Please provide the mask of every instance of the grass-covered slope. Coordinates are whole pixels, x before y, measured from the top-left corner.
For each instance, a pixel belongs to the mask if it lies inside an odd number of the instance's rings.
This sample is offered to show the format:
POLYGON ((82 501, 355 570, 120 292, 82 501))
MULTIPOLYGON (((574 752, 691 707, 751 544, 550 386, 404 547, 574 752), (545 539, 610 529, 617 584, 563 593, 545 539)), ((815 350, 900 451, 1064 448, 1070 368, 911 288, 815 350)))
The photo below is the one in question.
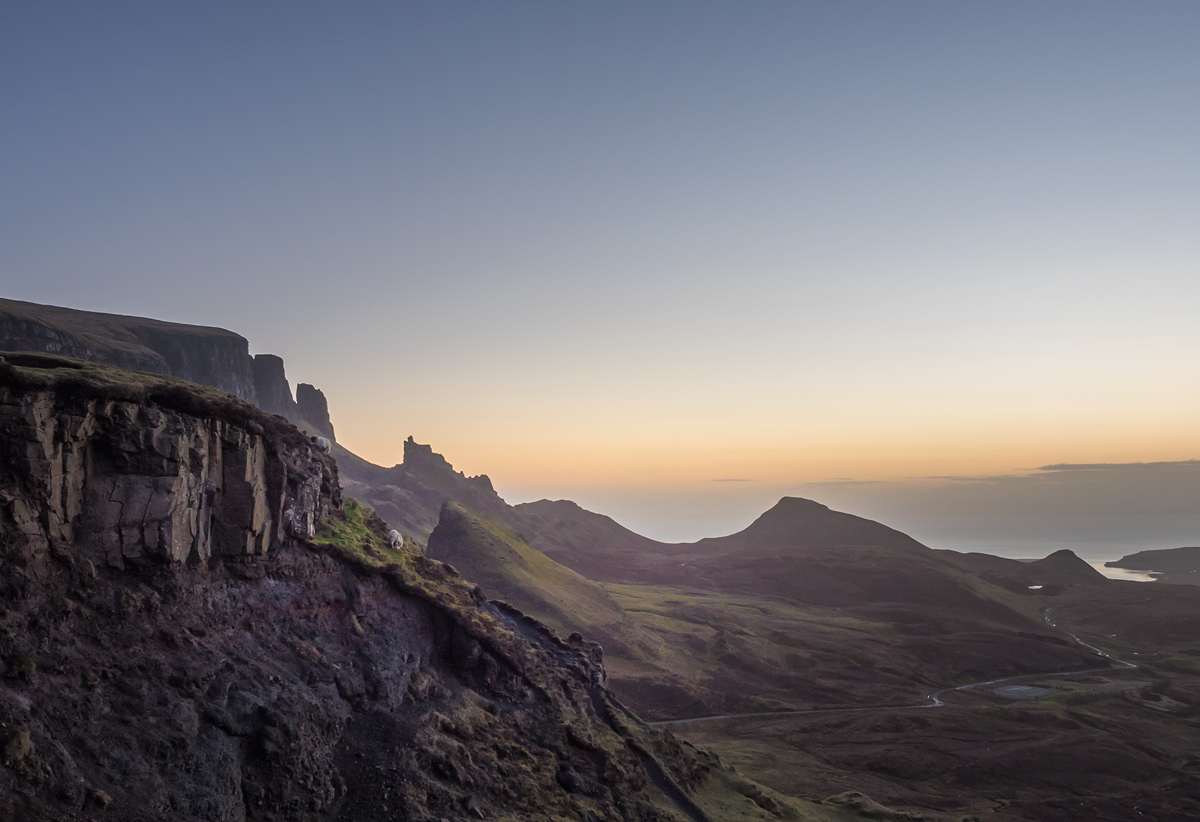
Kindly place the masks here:
POLYGON ((437 526, 429 538, 428 552, 431 557, 451 564, 466 578, 478 583, 489 597, 502 599, 564 634, 579 631, 590 639, 604 643, 612 652, 628 642, 629 634, 636 630, 615 600, 600 586, 530 547, 520 535, 511 529, 486 517, 475 515, 456 503, 448 503, 443 509, 437 526))
POLYGON ((342 509, 332 511, 318 523, 316 536, 311 540, 314 544, 334 548, 348 557, 369 566, 382 568, 392 564, 401 564, 412 559, 415 549, 408 541, 403 546, 393 546, 387 536, 387 526, 370 508, 351 498, 347 498, 342 509))

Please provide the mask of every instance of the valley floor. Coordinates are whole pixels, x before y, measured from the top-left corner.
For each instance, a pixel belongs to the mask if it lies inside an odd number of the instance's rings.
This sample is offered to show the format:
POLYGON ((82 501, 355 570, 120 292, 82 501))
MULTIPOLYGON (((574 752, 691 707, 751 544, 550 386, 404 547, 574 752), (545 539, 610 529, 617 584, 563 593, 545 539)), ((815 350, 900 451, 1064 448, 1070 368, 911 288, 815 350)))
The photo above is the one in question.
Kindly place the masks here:
POLYGON ((987 686, 944 693, 945 707, 885 709, 837 714, 756 717, 672 725, 673 732, 694 744, 709 748, 750 777, 787 795, 821 797, 851 789, 861 790, 887 806, 935 820, 1037 820, 1041 822, 1064 820, 1175 820, 1200 818, 1200 711, 1200 649, 1179 647, 1180 635, 1151 642, 1145 631, 1180 603, 1170 591, 1141 584, 1107 609, 1082 596, 1061 606, 1055 621, 1090 643, 1139 662, 1137 667, 1117 667, 1069 676, 1031 676, 1018 681, 1049 690, 1036 699, 1012 699, 987 686), (1131 630, 1132 642, 1111 629, 1119 620, 1131 630))

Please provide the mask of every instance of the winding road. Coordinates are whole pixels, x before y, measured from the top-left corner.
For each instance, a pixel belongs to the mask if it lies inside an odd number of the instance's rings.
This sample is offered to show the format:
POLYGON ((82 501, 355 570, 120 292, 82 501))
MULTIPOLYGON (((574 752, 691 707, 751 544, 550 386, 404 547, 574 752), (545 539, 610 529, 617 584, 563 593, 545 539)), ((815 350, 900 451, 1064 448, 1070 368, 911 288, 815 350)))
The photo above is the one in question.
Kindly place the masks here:
MULTIPOLYGON (((1075 671, 1026 674, 944 688, 928 695, 926 703, 901 705, 878 705, 844 708, 811 709, 786 711, 774 711, 706 716, 650 722, 651 726, 663 726, 708 721, 749 718, 798 716, 812 714, 833 714, 895 709, 938 708, 947 705, 940 696, 953 691, 965 691, 980 687, 1034 677, 1039 678, 1076 675, 1095 671, 1095 668, 1075 671)), ((1117 659, 1106 652, 1082 640, 1076 635, 1056 625, 1050 618, 1051 608, 1044 608, 1041 613, 1047 625, 1068 635, 1076 642, 1110 661, 1113 668, 1126 669, 1138 668, 1136 664, 1117 659)))

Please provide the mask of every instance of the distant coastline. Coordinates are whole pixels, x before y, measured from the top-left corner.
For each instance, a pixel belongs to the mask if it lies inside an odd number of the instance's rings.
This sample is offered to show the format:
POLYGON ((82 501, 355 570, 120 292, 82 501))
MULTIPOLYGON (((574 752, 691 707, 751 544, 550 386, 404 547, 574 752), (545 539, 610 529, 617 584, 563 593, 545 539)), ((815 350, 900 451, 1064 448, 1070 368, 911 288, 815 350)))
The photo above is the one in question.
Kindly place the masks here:
POLYGON ((1141 551, 1106 563, 1102 573, 1121 572, 1145 573, 1153 580, 1171 584, 1200 585, 1200 547, 1192 546, 1169 549, 1141 551))

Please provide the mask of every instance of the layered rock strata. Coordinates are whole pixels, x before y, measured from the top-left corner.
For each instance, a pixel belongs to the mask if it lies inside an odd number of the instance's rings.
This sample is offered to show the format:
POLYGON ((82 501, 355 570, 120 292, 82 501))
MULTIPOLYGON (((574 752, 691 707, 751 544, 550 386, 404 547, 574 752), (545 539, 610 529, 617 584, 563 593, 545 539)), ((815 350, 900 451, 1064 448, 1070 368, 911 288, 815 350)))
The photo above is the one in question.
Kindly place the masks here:
MULTIPOLYGON (((80 368, 32 355, 10 355, 5 359, 10 384, 0 386, 0 501, 6 505, 11 530, 6 541, 11 561, 17 560, 31 580, 44 580, 54 556, 120 569, 128 562, 203 563, 215 556, 261 556, 288 537, 309 538, 337 491, 336 465, 296 433, 281 439, 271 437, 266 416, 230 397, 212 416, 197 416, 172 406, 169 384, 163 383, 159 397, 147 401, 135 392, 125 397, 112 386, 88 380, 101 370, 80 368)), ((174 385, 186 397, 189 389, 174 385)))

